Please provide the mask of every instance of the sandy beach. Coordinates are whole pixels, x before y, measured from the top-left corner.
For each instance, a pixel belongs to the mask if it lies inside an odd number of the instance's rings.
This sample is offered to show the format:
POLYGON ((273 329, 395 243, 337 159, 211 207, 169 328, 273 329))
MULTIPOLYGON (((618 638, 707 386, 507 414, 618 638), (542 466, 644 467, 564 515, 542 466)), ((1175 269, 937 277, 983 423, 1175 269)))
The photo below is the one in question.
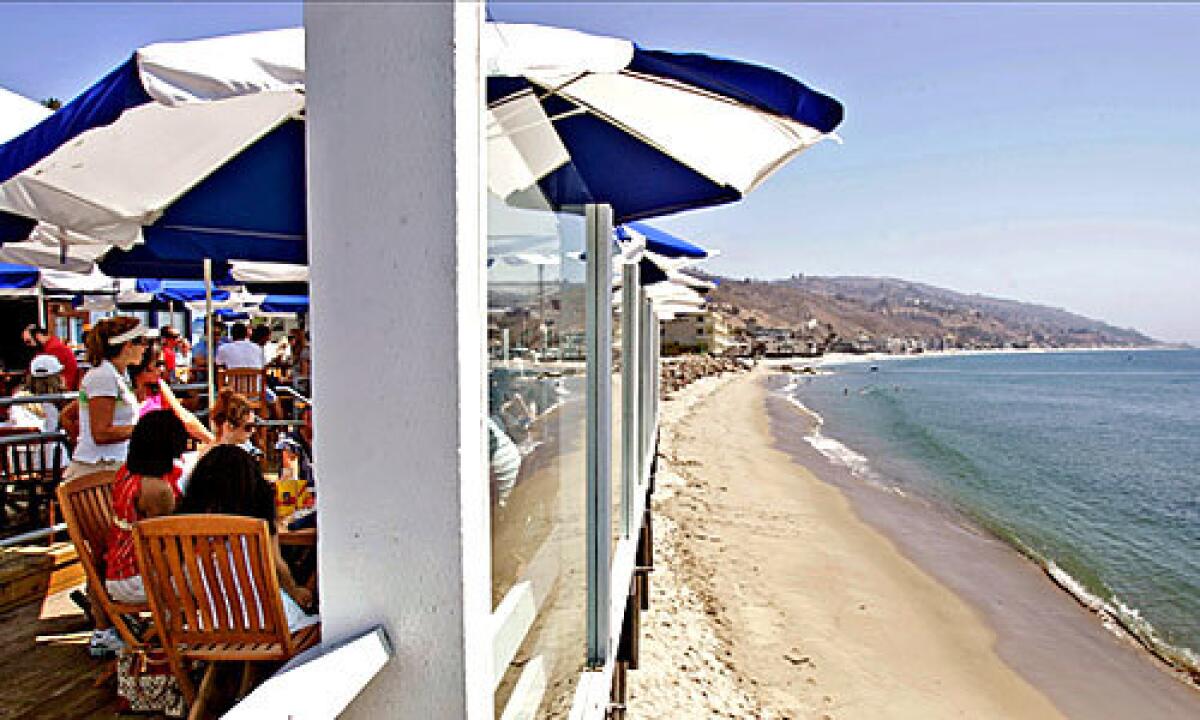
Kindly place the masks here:
POLYGON ((1046 718, 1195 717, 1200 710, 1200 693, 1162 672, 1145 653, 1109 633, 1021 557, 996 541, 912 512, 885 507, 905 500, 858 497, 816 452, 803 453, 800 411, 768 393, 765 368, 754 372, 701 380, 676 394, 663 408, 661 479, 656 497, 656 570, 652 576, 652 608, 645 622, 641 669, 630 674, 630 717, 899 718, 1046 718), (910 533, 908 543, 894 540, 922 523, 930 528, 910 533))

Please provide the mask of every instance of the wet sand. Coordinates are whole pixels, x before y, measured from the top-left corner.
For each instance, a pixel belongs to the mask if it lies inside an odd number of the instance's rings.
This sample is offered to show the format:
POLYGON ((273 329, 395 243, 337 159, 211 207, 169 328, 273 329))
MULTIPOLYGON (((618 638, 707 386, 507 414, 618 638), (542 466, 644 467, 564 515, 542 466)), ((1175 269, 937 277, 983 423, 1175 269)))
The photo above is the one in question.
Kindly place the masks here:
POLYGON ((1111 634, 1022 557, 996 540, 966 529, 919 502, 866 486, 804 443, 805 419, 793 405, 768 394, 761 371, 728 379, 709 379, 687 389, 664 412, 662 483, 655 499, 659 550, 641 669, 630 675, 631 717, 976 718, 1200 718, 1200 694, 1162 671, 1144 651, 1111 634))

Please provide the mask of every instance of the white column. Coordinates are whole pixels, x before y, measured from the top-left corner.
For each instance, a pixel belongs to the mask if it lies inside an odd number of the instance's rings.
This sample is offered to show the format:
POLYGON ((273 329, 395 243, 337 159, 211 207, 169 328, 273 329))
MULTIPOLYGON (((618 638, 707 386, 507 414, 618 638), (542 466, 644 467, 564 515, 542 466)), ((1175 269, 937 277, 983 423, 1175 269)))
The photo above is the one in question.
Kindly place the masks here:
POLYGON ((490 631, 490 558, 485 435, 485 251, 482 236, 482 84, 478 58, 483 6, 473 3, 312 3, 306 4, 308 171, 316 446, 320 524, 319 566, 324 638, 332 642, 381 623, 394 643, 396 656, 351 704, 345 718, 493 718, 490 631))

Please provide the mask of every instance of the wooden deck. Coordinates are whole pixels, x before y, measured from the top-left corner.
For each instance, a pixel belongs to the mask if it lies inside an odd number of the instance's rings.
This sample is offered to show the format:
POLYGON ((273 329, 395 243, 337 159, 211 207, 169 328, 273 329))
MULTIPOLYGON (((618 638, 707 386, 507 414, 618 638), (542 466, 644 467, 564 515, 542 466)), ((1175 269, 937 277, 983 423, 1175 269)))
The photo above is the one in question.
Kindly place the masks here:
POLYGON ((82 613, 69 599, 65 590, 49 596, 41 603, 28 603, 0 613, 0 717, 4 720, 45 720, 63 718, 132 718, 145 716, 123 715, 116 712, 115 686, 113 681, 99 688, 93 687, 94 679, 105 663, 91 659, 87 652, 90 629, 82 613))

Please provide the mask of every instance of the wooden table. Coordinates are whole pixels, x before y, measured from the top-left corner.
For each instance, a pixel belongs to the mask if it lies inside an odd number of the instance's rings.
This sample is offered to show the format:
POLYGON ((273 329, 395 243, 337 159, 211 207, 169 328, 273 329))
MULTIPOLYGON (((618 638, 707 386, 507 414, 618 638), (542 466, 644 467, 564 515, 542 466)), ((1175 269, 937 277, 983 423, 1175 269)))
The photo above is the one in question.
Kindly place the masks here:
POLYGON ((317 527, 312 527, 296 530, 290 530, 286 528, 286 521, 283 521, 278 533, 280 546, 306 546, 315 547, 317 542, 317 527))

